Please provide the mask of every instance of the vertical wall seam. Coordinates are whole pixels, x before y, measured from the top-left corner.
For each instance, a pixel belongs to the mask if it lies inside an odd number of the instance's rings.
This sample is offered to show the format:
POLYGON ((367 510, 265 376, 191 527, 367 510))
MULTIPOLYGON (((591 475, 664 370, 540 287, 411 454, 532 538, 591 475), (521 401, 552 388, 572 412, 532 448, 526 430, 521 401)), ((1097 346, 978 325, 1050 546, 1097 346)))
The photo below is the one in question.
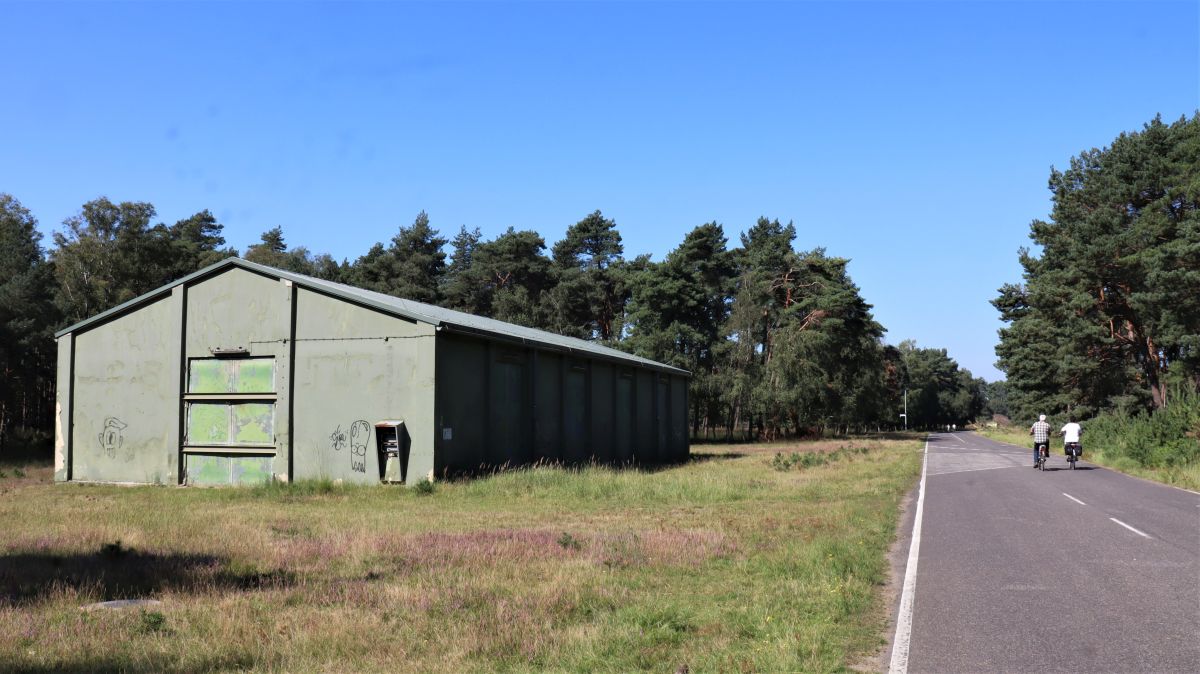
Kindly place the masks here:
POLYGON ((531 422, 529 432, 529 447, 527 455, 533 461, 537 461, 540 453, 538 439, 539 422, 538 387, 539 350, 532 347, 528 349, 530 366, 526 374, 527 387, 530 403, 530 412, 531 422))
POLYGON ((492 371, 495 365, 495 346, 493 341, 487 340, 485 351, 484 378, 484 440, 479 464, 474 468, 479 469, 486 465, 488 460, 492 453, 493 444, 492 401, 493 391, 491 385, 493 376, 492 371))
MULTIPOLYGON (((445 421, 442 417, 442 376, 442 344, 445 338, 445 334, 439 326, 434 326, 433 333, 433 456, 430 457, 433 470, 430 480, 434 480, 441 473, 440 469, 444 468, 444 464, 440 464, 440 457, 444 456, 444 442, 442 438, 445 426, 445 421)), ((408 485, 407 479, 403 484, 408 485)), ((412 454, 408 461, 412 461, 412 454)))
POLYGON ((621 373, 619 365, 614 364, 612 368, 611 385, 611 426, 612 430, 610 439, 612 463, 617 466, 621 463, 621 459, 618 444, 618 437, 619 431, 617 422, 618 418, 617 390, 618 382, 621 373))
POLYGON ((73 462, 74 454, 73 450, 74 420, 75 407, 74 400, 76 385, 75 379, 76 361, 76 335, 73 331, 69 336, 69 350, 68 404, 65 442, 66 462, 66 481, 71 481, 73 477, 73 462))
POLYGON ((564 355, 559 355, 559 412, 558 447, 558 458, 565 463, 569 454, 566 447, 567 405, 565 394, 565 383, 568 369, 570 365, 568 357, 564 355))
POLYGON ((586 450, 589 460, 594 462, 596 458, 596 438, 598 425, 593 404, 593 369, 594 361, 589 358, 586 362, 584 394, 585 392, 584 407, 585 416, 589 420, 586 450))
POLYGON ((631 368, 631 386, 630 395, 631 417, 630 423, 631 429, 631 462, 638 463, 641 452, 639 452, 641 435, 639 426, 640 408, 638 404, 639 377, 637 368, 631 368))
POLYGON ((178 401, 178 413, 176 457, 176 484, 181 485, 185 483, 186 460, 183 451, 185 436, 187 408, 183 395, 186 391, 188 361, 187 356, 187 330, 188 284, 181 284, 180 300, 181 300, 179 344, 178 401))
POLYGON ((288 483, 295 483, 294 460, 295 417, 295 380, 297 316, 298 289, 295 283, 290 283, 289 287, 290 295, 290 309, 288 351, 288 397, 287 404, 288 416, 287 439, 287 461, 288 483))

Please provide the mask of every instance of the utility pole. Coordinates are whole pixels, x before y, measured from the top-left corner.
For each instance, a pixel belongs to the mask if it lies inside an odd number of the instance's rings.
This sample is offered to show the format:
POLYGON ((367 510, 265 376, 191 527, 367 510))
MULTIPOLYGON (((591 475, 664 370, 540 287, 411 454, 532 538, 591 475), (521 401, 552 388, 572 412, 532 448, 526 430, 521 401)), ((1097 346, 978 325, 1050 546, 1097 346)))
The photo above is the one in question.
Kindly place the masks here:
POLYGON ((904 430, 907 431, 907 390, 905 387, 904 392, 904 411, 901 415, 904 420, 904 430))

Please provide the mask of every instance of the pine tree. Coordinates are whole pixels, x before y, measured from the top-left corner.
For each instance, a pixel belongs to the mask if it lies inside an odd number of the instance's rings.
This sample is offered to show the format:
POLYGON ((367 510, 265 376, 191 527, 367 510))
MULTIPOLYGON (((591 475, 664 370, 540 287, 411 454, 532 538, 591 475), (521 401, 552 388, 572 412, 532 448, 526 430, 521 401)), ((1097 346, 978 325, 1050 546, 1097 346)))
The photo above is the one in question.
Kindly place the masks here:
POLYGON ((643 271, 632 274, 629 316, 630 331, 626 347, 636 354, 688 370, 692 373, 690 402, 693 431, 698 433, 703 425, 705 431, 724 420, 720 418, 721 385, 718 376, 723 337, 722 330, 729 315, 734 269, 723 228, 714 222, 697 227, 688 233, 681 244, 659 264, 645 262, 643 271))
POLYGON ((421 210, 410 227, 401 227, 386 249, 382 244, 377 244, 354 264, 350 274, 352 282, 358 286, 399 297, 425 303, 436 303, 440 300, 441 283, 446 270, 444 247, 448 240, 439 236, 439 232, 430 226, 428 215, 421 210))
POLYGON ((1031 223, 1031 239, 1043 248, 1040 258, 1021 250, 1024 284, 1004 286, 994 303, 1007 323, 996 350, 1010 386, 1010 407, 1023 419, 1039 412, 1071 411, 1085 415, 1107 407, 1145 405, 1160 408, 1168 404, 1168 383, 1173 377, 1194 382, 1200 378, 1200 119, 1199 115, 1168 125, 1156 118, 1138 133, 1121 134, 1109 148, 1088 150, 1073 158, 1067 171, 1052 170, 1049 183, 1054 203, 1050 220, 1031 223))
POLYGON ((53 400, 55 350, 51 332, 58 319, 52 300, 52 272, 44 257, 35 218, 11 195, 0 193, 0 456, 8 446, 12 430, 17 427, 48 428, 53 400))
POLYGON ((562 334, 612 343, 621 337, 623 320, 629 293, 621 237, 613 220, 604 218, 598 209, 568 229, 564 238, 553 246, 554 289, 546 296, 551 306, 547 314, 553 317, 550 328, 562 334))

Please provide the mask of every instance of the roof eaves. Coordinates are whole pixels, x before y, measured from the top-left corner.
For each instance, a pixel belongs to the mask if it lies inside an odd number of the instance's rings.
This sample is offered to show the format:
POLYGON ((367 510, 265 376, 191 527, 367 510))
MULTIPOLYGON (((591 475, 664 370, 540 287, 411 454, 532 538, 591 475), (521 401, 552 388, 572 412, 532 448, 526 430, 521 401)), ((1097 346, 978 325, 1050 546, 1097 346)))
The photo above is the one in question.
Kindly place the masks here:
POLYGON ((532 339, 513 334, 443 321, 438 328, 451 332, 519 344, 552 352, 564 353, 582 358, 587 358, 622 364, 632 367, 637 367, 690 377, 689 371, 621 352, 610 354, 584 348, 574 348, 569 345, 545 340, 532 339))

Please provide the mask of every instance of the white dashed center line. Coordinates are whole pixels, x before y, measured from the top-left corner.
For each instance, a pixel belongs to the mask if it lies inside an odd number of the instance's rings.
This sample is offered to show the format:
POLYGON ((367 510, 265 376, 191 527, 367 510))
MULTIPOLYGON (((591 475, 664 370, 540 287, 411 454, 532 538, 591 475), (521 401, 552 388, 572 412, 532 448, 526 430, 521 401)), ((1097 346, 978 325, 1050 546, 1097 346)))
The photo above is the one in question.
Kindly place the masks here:
POLYGON ((1063 495, 1081 505, 1086 505, 1085 503, 1078 499, 1064 492, 1063 495))
POLYGON ((1149 535, 1115 518, 1110 517, 1109 519, 1114 522, 1127 529, 1139 535, 1148 538, 1152 538, 1149 535))

